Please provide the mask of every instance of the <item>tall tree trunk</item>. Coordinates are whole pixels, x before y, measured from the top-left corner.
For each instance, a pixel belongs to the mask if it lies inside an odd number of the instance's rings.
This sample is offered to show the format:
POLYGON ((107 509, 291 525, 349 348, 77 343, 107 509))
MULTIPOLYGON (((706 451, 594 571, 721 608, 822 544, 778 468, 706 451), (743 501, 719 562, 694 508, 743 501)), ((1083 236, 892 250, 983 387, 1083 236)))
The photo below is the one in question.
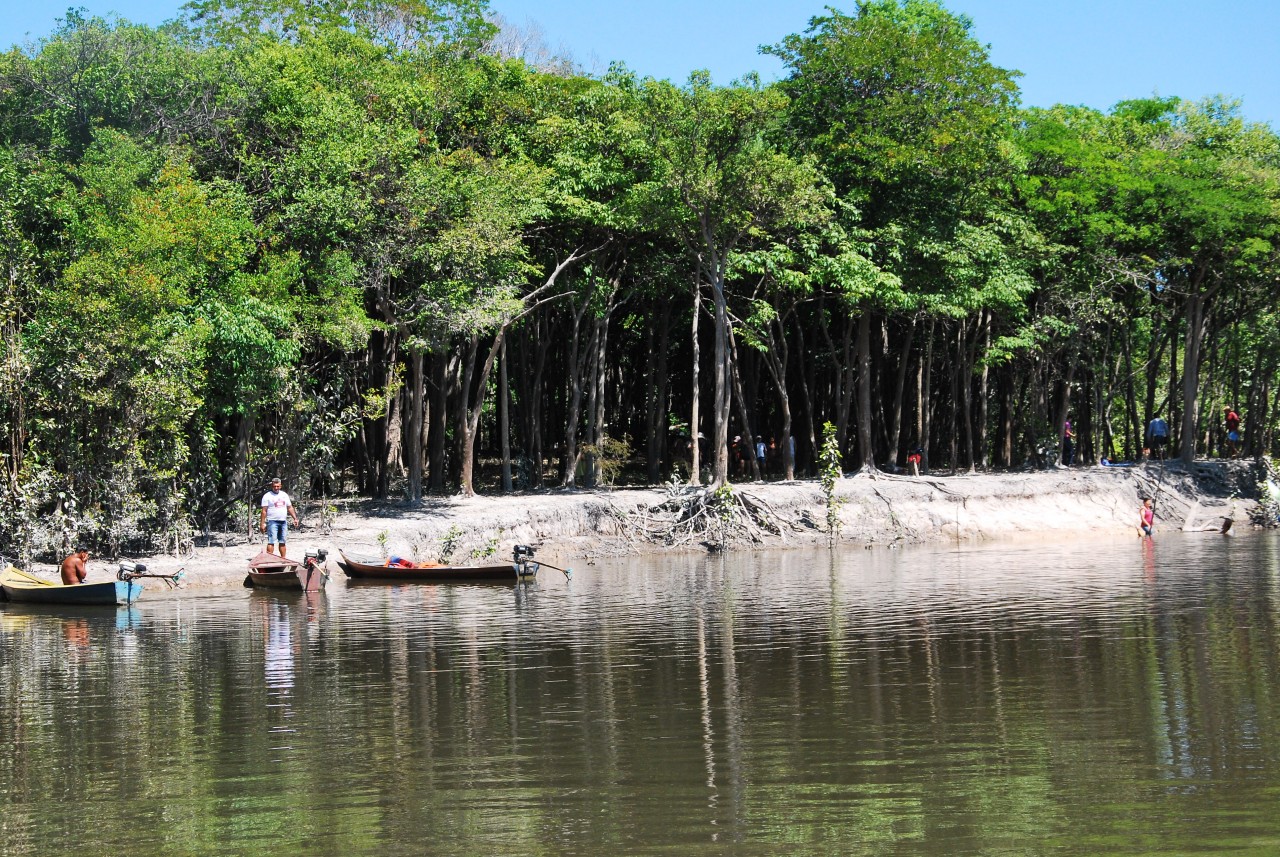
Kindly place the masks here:
POLYGON ((606 437, 606 382, 609 365, 607 361, 607 351, 609 332, 609 322, 612 311, 611 306, 602 316, 595 319, 595 330, 593 334, 594 354, 591 362, 592 370, 592 386, 591 403, 588 410, 592 418, 591 429, 592 443, 595 451, 591 461, 590 473, 593 487, 603 483, 603 464, 601 458, 606 437))
POLYGON ((974 429, 972 409, 974 352, 977 340, 976 336, 971 339, 968 334, 968 320, 962 320, 959 325, 957 344, 958 355, 958 385, 960 390, 963 419, 965 431, 965 457, 970 475, 976 472, 974 429))
POLYGON ((585 443, 579 455, 579 461, 586 465, 583 468, 586 487, 593 488, 597 486, 598 437, 596 433, 596 422, 595 417, 600 398, 598 381, 599 375, 599 339, 601 331, 598 317, 591 320, 591 334, 588 340, 585 358, 586 369, 583 381, 586 399, 584 411, 586 416, 584 428, 584 437, 585 443))
POLYGON ((1263 356, 1264 349, 1260 344, 1255 352, 1246 410, 1247 421, 1244 426, 1243 441, 1243 456, 1255 457, 1262 454, 1260 425, 1265 424, 1266 384, 1266 378, 1270 373, 1264 369, 1263 356))
POLYGON ((646 416, 647 438, 646 450, 647 478, 650 484, 661 482, 661 466, 665 453, 665 442, 667 431, 666 417, 668 406, 667 354, 669 346, 670 316, 670 303, 663 301, 660 311, 649 327, 648 336, 652 344, 654 337, 654 325, 657 329, 656 346, 650 348, 647 364, 646 401, 646 416))
POLYGON ((1010 372, 1006 369, 1000 373, 998 385, 1000 392, 1001 407, 1000 420, 1000 436, 1001 440, 1000 457, 1000 466, 1006 469, 1012 469, 1014 457, 1014 381, 1010 372))
POLYGON ((501 457, 501 489, 504 494, 510 494, 513 490, 510 438, 510 399, 508 381, 508 344, 504 338, 499 357, 499 426, 501 457))
MULTIPOLYGON (((809 455, 816 457, 818 448, 816 418, 814 410, 812 389, 814 384, 814 377, 816 372, 815 361, 802 359, 798 361, 800 368, 802 404, 805 414, 809 455), (807 366, 809 371, 805 371, 807 366)), ((797 323, 795 327, 797 342, 797 353, 803 356, 807 354, 803 323, 797 323)))
MULTIPOLYGON (((461 440, 461 453, 460 492, 465 496, 474 496, 473 475, 474 471, 475 445, 484 403, 484 394, 498 353, 505 341, 507 327, 503 326, 497 332, 476 380, 475 403, 469 402, 470 385, 465 385, 461 395, 460 410, 464 416, 464 422, 461 440)), ((476 354, 478 349, 473 345, 472 355, 476 354)), ((473 338, 473 343, 478 344, 478 338, 473 338)))
POLYGON ((539 311, 535 323, 535 356, 530 395, 528 397, 529 429, 529 441, 527 455, 532 464, 531 488, 541 488, 543 481, 544 443, 543 438, 543 426, 544 378, 550 339, 546 330, 547 322, 545 313, 539 311))
POLYGON ((858 367, 857 390, 857 435, 862 459, 861 472, 871 474, 877 473, 872 446, 871 375, 870 345, 871 327, 870 311, 864 311, 859 317, 857 337, 857 359, 858 367))
POLYGON ((447 402, 451 364, 456 358, 452 349, 442 348, 433 353, 431 364, 433 382, 430 391, 432 402, 429 412, 430 426, 428 433, 429 462, 428 467, 428 489, 435 494, 442 494, 445 490, 446 475, 447 409, 447 402))
POLYGON ((1134 460, 1139 459, 1138 451, 1144 447, 1145 439, 1145 425, 1138 418, 1132 354, 1132 323, 1126 325, 1123 343, 1122 362, 1125 372, 1126 417, 1129 426, 1124 451, 1125 459, 1134 460))
POLYGON ((1062 394, 1054 423, 1054 429, 1057 433, 1059 444, 1059 462, 1064 463, 1066 441, 1064 429, 1067 418, 1071 411, 1071 395, 1074 378, 1079 362, 1079 353, 1073 349, 1071 358, 1069 359, 1066 373, 1064 377, 1062 394))
POLYGON ((838 409, 836 417, 837 443, 843 454, 848 452, 850 424, 858 391, 856 384, 856 322, 852 315, 845 318, 838 366, 839 370, 835 378, 838 394, 835 398, 838 409))
POLYGON ((732 380, 736 389, 739 417, 742 423, 742 440, 748 450, 752 450, 752 454, 746 457, 750 460, 750 467, 755 481, 760 481, 764 475, 760 472, 758 460, 754 453, 755 438, 751 428, 750 414, 742 386, 738 350, 735 337, 731 335, 731 361, 732 380))
POLYGON ((404 457, 407 467, 407 499, 412 502, 420 502, 423 495, 423 466, 424 456, 421 442, 425 420, 425 388, 424 349, 414 345, 410 350, 408 365, 409 371, 404 438, 406 443, 404 457))
POLYGON ((955 345, 957 356, 948 374, 951 382, 949 416, 950 414, 949 439, 950 469, 952 474, 958 473, 959 467, 959 438, 958 427, 961 396, 959 388, 959 375, 963 370, 963 355, 962 340, 963 320, 958 326, 955 345))
POLYGON ((690 470, 689 485, 700 485, 700 458, 699 429, 700 384, 699 380, 700 346, 698 331, 701 303, 700 282, 696 274, 693 284, 693 306, 691 327, 692 361, 691 373, 692 381, 690 426, 689 430, 690 456, 690 470))
POLYGON ((895 466, 898 464, 901 451, 900 437, 905 395, 905 387, 910 361, 910 353, 913 343, 917 319, 914 315, 908 324, 900 346, 896 370, 893 402, 890 416, 889 437, 889 453, 895 466))
POLYGON ((1183 427, 1180 417, 1181 397, 1174 392, 1179 389, 1178 372, 1178 356, 1179 350, 1176 345, 1177 327, 1180 318, 1175 315, 1170 318, 1169 366, 1168 399, 1170 416, 1168 421, 1172 432, 1174 436, 1170 438, 1170 443, 1180 449, 1182 445, 1182 433, 1183 427))
MULTIPOLYGON (((475 333, 470 337, 463 360, 457 399, 457 420, 458 470, 459 492, 464 496, 474 496, 473 478, 474 468, 474 435, 471 429, 471 408, 470 401, 476 360, 479 348, 479 334, 475 333)), ((483 393, 479 392, 476 398, 483 399, 483 393)))
POLYGON ((984 470, 988 470, 990 466, 989 453, 989 445, 987 441, 988 400, 989 390, 989 366, 986 358, 990 351, 990 337, 992 313, 986 310, 982 312, 981 334, 982 344, 983 364, 979 380, 978 410, 976 424, 977 455, 980 467, 984 470))
MULTIPOLYGON (((834 370, 831 376, 832 392, 828 399, 834 406, 833 422, 836 428, 837 444, 842 454, 847 452, 849 423, 855 397, 854 335, 855 321, 851 314, 839 313, 844 322, 839 346, 835 343, 830 330, 825 292, 819 292, 816 320, 834 370)), ((811 430, 816 442, 816 417, 811 420, 815 424, 811 430)))
POLYGON ((1183 463, 1188 465, 1193 464, 1196 450, 1196 427, 1198 412, 1198 395, 1200 360, 1207 318, 1206 297, 1196 291, 1186 297, 1186 332, 1184 346, 1182 389, 1183 412, 1182 417, 1182 442, 1180 457, 1183 463))
POLYGON ((728 440, 729 420, 732 402, 728 342, 730 324, 725 293, 725 260, 714 260, 710 268, 713 275, 712 288, 715 324, 714 337, 714 363, 713 449, 711 486, 718 487, 728 482, 728 440))
POLYGON ((383 459, 380 463, 380 473, 377 497, 385 498, 390 495, 391 478, 394 473, 403 473, 402 445, 403 427, 403 405, 405 392, 402 387, 391 398, 386 423, 386 436, 383 459))
POLYGON ((256 414, 251 411, 239 416, 236 421, 236 436, 228 486, 228 499, 252 499, 248 490, 249 464, 252 440, 256 429, 256 414))
POLYGON ((579 451, 579 430, 585 381, 585 365, 590 350, 582 345, 582 321, 592 301, 589 292, 573 312, 568 361, 569 390, 564 451, 561 463, 561 481, 564 488, 576 487, 576 473, 579 451))
POLYGON ((918 390, 919 426, 920 446, 922 450, 922 471, 927 472, 930 468, 930 451, 932 418, 931 399, 932 356, 935 336, 936 319, 930 318, 923 361, 923 373, 918 390))

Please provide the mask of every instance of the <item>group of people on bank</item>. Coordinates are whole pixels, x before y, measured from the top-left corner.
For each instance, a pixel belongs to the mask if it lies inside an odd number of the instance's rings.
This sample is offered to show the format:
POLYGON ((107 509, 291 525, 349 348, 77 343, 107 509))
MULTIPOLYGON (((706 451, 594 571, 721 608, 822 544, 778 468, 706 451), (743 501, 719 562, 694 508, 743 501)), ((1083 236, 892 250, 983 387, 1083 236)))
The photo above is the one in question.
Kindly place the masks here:
MULTIPOLYGON (((1167 457, 1171 434, 1167 421, 1161 415, 1156 415, 1147 425, 1143 456, 1152 460, 1163 460, 1167 457)), ((1237 412, 1230 406, 1223 406, 1223 448, 1224 457, 1235 458, 1240 454, 1241 436, 1240 429, 1241 419, 1237 412)), ((1062 463, 1068 467, 1074 464, 1075 436, 1070 413, 1063 425, 1062 442, 1062 463)))
MULTIPOLYGON (((730 445, 730 463, 733 475, 740 477, 751 475, 753 459, 761 478, 784 475, 785 467, 782 448, 775 437, 770 437, 767 442, 761 437, 756 438, 753 447, 740 435, 736 435, 730 445)), ((795 446, 794 437, 788 438, 793 466, 795 461, 795 446)))

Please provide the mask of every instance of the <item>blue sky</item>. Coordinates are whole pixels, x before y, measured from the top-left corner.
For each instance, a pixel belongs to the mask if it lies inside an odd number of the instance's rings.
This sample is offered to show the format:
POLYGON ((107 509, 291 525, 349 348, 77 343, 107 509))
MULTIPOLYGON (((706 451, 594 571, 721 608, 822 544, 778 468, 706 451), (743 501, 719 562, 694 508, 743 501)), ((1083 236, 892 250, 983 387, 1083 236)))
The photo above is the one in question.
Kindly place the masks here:
MULTIPOLYGON (((1105 109, 1120 100, 1157 94, 1195 99, 1220 93, 1242 100, 1245 117, 1280 127, 1280 0, 1236 0, 1220 4, 1174 0, 942 0, 953 11, 971 16, 977 38, 990 46, 995 64, 1022 71, 1023 104, 1041 106, 1067 102, 1105 109)), ((856 4, 831 0, 649 0, 627 3, 593 0, 489 0, 492 9, 517 25, 537 23, 551 49, 564 48, 589 71, 620 59, 637 72, 682 81, 692 69, 708 68, 716 81, 726 82, 754 69, 769 81, 782 73, 776 59, 758 55, 757 47, 804 29, 810 17, 822 14, 826 4, 851 12, 856 4)), ((37 0, 0 0, 0 44, 7 45, 48 34, 62 12, 37 0)), ((79 0, 93 14, 115 12, 128 19, 153 24, 176 16, 181 3, 176 0, 79 0)))

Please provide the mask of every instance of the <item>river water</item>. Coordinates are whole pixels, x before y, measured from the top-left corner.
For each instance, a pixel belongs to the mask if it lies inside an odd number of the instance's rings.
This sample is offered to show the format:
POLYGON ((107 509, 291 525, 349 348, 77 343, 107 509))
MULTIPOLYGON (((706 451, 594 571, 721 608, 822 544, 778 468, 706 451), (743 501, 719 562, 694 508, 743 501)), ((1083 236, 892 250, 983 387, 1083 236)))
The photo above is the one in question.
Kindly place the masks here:
POLYGON ((800 552, 600 562, 565 576, 545 569, 531 586, 349 586, 338 572, 324 596, 149 590, 134 608, 68 611, 0 606, 0 834, 3 855, 838 854, 1280 854, 1280 538, 1248 534, 961 548, 800 552))

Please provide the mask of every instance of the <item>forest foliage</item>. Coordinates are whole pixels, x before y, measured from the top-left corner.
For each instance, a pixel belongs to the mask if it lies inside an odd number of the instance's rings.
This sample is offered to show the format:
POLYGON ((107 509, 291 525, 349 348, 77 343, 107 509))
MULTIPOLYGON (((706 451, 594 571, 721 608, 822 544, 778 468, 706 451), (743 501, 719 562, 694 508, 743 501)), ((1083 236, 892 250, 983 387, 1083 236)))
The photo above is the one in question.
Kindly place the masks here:
POLYGON ((679 83, 640 77, 621 65, 595 76, 517 37, 478 0, 194 0, 177 21, 155 28, 70 11, 53 34, 0 55, 0 424, 4 432, 0 549, 29 558, 84 541, 106 552, 161 550, 192 533, 242 525, 270 475, 281 474, 304 506, 339 495, 418 500, 427 494, 688 480, 717 486, 759 478, 829 475, 834 455, 847 471, 897 470, 918 449, 926 469, 964 471, 1045 466, 1072 421, 1079 463, 1142 456, 1147 422, 1163 415, 1183 460, 1224 451, 1223 407, 1241 414, 1244 455, 1272 454, 1278 441, 1280 138, 1225 98, 1137 98, 1107 110, 1021 107, 1016 72, 996 67, 966 20, 930 0, 866 0, 762 49, 785 63, 782 80, 715 82, 702 71, 679 83))

